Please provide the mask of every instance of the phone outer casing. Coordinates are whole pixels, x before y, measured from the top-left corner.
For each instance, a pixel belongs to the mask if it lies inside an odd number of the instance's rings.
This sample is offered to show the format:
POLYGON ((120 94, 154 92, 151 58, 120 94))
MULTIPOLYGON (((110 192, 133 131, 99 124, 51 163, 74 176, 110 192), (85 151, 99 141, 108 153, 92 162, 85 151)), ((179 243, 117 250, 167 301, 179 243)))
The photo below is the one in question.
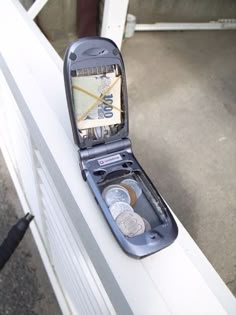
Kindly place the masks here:
POLYGON ((114 42, 109 39, 100 37, 88 37, 77 40, 67 48, 64 61, 64 75, 65 85, 68 107, 73 133, 75 143, 79 149, 80 166, 83 178, 88 184, 93 193, 94 197, 102 212, 112 232, 122 249, 129 255, 137 258, 141 258, 154 253, 170 245, 176 238, 178 234, 178 228, 168 206, 147 175, 135 157, 132 151, 131 141, 128 137, 128 101, 125 71, 123 60, 120 52, 114 42), (121 86, 122 122, 115 134, 99 139, 83 138, 76 125, 72 84, 72 77, 78 71, 85 69, 98 69, 101 73, 106 66, 115 65, 119 67, 121 78, 121 86), (139 214, 151 223, 151 230, 139 235, 132 237, 128 237, 124 236, 113 218, 109 209, 102 195, 102 191, 107 185, 116 184, 125 178, 134 179, 139 183, 143 191, 143 196, 138 201, 137 209, 133 208, 139 214))

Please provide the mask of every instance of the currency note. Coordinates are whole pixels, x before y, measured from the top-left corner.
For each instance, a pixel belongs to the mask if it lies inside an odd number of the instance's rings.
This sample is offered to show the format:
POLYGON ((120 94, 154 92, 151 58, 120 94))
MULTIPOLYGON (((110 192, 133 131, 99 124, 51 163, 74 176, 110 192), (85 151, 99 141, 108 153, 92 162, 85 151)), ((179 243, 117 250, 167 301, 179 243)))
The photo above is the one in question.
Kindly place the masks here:
POLYGON ((117 124, 121 123, 121 99, 120 95, 121 91, 121 77, 117 76, 115 72, 88 76, 80 76, 72 77, 72 83, 75 111, 77 126, 79 130, 117 124))

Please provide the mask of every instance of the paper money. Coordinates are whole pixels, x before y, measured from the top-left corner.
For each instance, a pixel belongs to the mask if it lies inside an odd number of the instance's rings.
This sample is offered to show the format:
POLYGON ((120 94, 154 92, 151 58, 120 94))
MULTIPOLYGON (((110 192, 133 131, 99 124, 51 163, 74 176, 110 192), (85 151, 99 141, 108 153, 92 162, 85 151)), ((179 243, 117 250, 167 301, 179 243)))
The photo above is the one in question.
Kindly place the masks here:
POLYGON ((87 76, 80 76, 72 77, 72 84, 74 101, 76 120, 78 129, 82 130, 85 129, 118 124, 121 123, 121 99, 120 95, 121 91, 121 77, 116 75, 115 71, 110 73, 87 76))

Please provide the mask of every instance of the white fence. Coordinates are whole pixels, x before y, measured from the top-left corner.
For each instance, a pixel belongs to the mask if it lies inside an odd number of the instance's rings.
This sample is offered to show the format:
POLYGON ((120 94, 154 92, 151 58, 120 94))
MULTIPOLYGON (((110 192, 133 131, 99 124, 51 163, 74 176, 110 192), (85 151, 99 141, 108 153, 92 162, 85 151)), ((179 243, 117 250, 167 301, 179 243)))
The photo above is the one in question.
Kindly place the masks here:
POLYGON ((64 314, 183 314, 236 314, 236 300, 178 220, 179 236, 172 246, 143 260, 136 260, 125 255, 116 242, 105 221, 87 185, 82 179, 79 167, 77 149, 73 143, 63 84, 62 69, 62 61, 18 2, 9 0, 0 2, 0 141, 2 151, 24 209, 31 212, 36 216, 31 226, 32 231, 59 303, 64 314))

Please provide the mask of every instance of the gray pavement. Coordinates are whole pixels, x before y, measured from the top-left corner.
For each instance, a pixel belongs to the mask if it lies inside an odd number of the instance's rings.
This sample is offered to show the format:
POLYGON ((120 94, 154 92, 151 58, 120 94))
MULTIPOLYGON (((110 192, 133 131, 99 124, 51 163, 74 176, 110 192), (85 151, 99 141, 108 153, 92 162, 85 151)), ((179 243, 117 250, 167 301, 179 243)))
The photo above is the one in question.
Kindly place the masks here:
POLYGON ((216 32, 170 32, 136 33, 134 37, 126 41, 123 46, 123 53, 128 83, 130 134, 135 154, 153 181, 185 227, 232 291, 236 296, 236 112, 236 31, 214 31, 216 32))
MULTIPOLYGON (((48 279, 38 252, 33 240, 30 230, 28 230, 23 240, 13 255, 0 273, 0 315, 60 315, 61 313, 48 279)), ((0 243, 1 243, 12 225, 16 223, 18 217, 23 216, 23 212, 9 175, 0 150, 0 243)))

